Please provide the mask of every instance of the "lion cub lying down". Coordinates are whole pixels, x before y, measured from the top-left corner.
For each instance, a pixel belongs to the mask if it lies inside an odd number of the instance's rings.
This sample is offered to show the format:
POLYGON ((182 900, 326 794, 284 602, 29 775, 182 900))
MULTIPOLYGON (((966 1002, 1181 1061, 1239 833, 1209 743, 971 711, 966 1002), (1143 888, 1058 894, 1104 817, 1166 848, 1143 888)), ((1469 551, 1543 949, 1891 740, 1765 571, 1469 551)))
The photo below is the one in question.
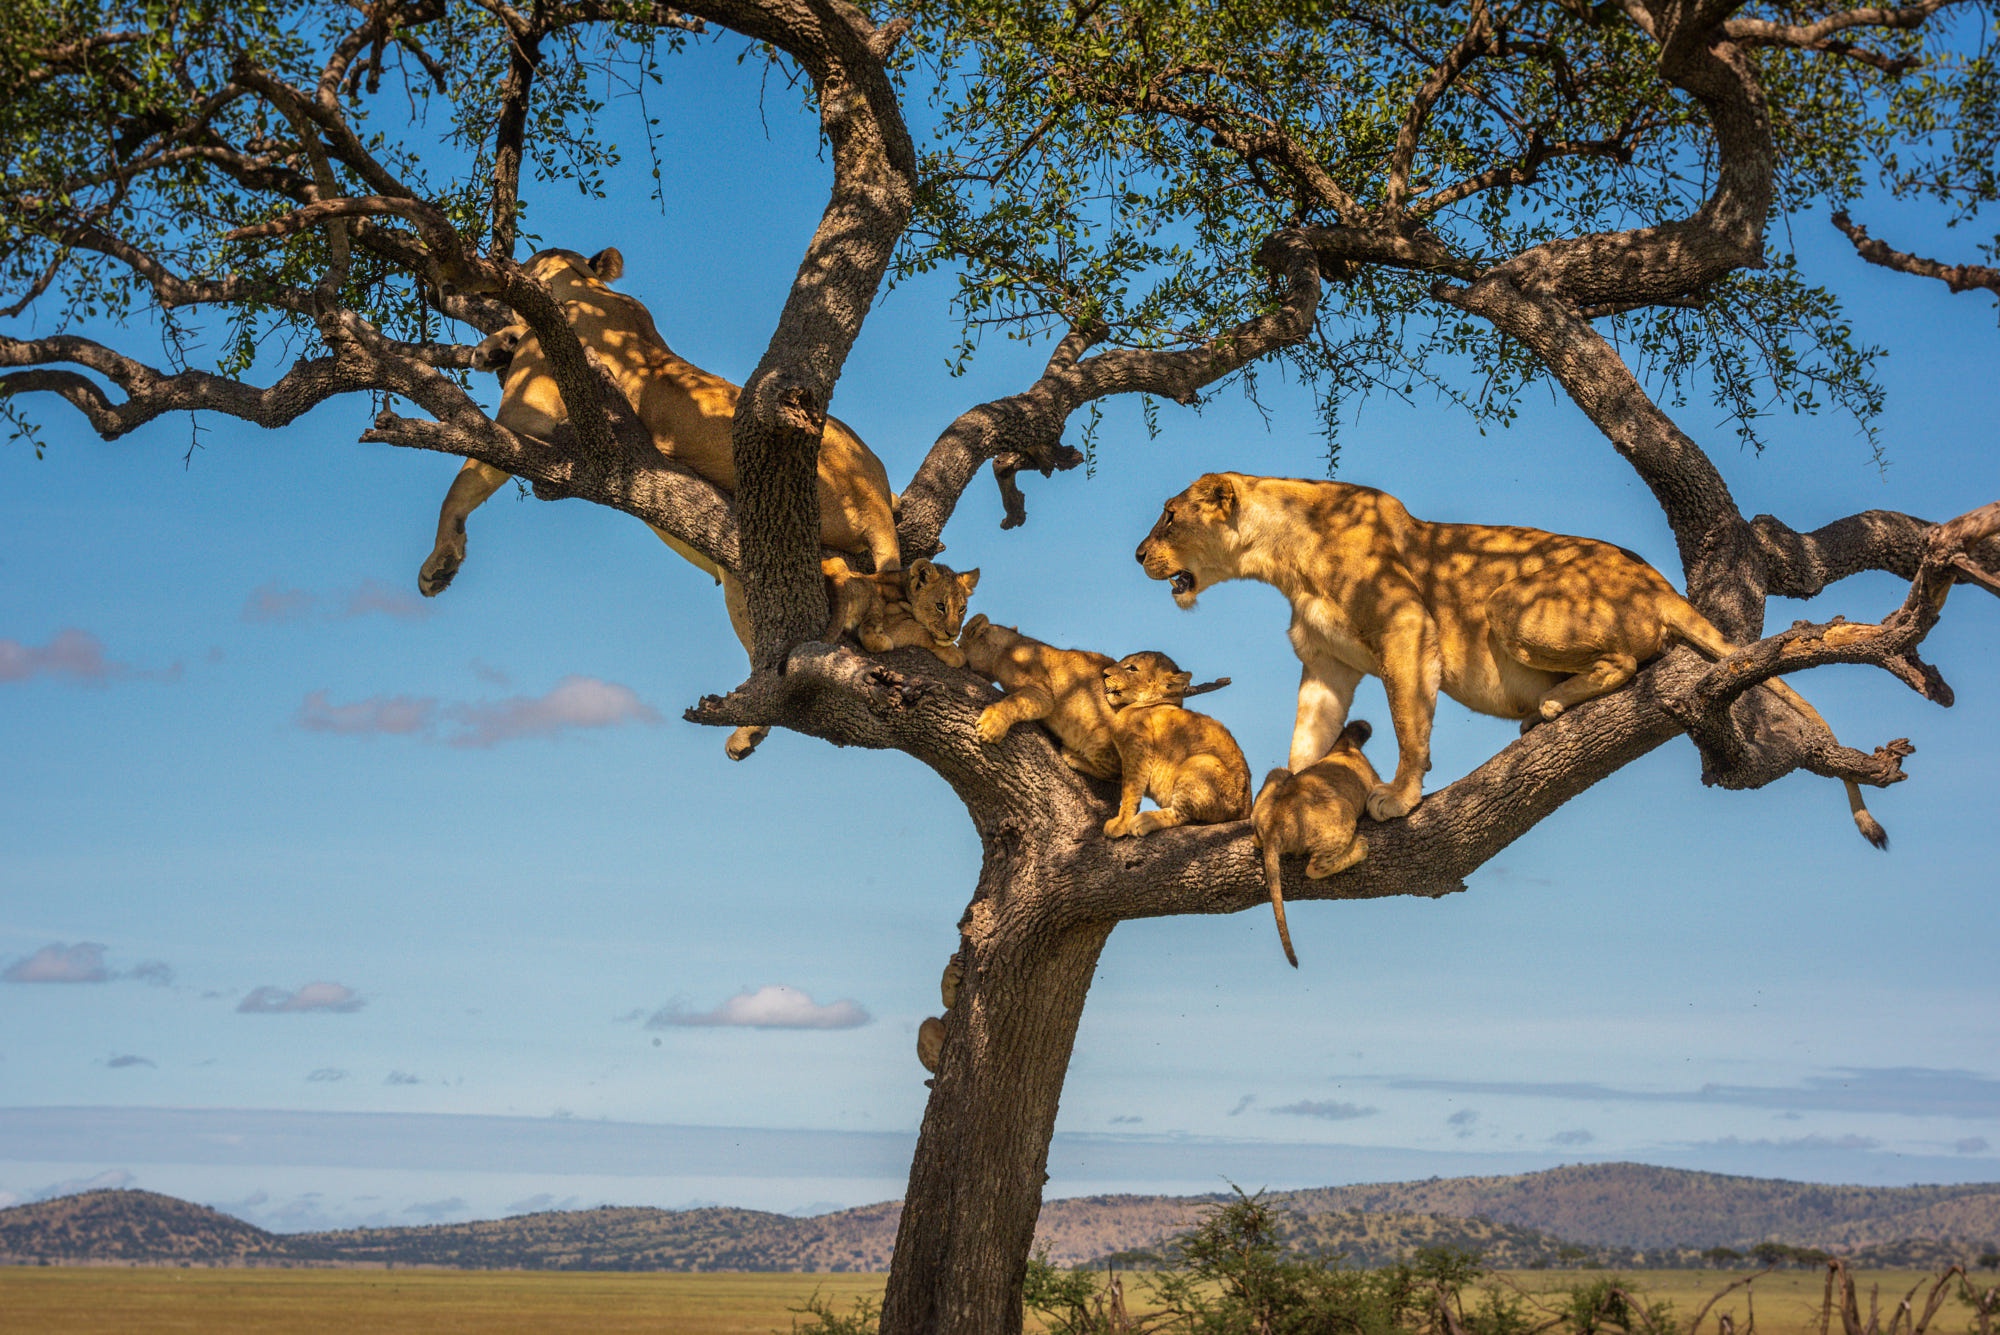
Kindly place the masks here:
POLYGON ((1147 651, 1128 656, 1103 671, 1104 696, 1113 713, 1111 726, 1122 772, 1120 811, 1103 826, 1107 837, 1139 836, 1186 823, 1205 824, 1243 820, 1251 814, 1248 766, 1239 747, 1222 723, 1181 706, 1192 678, 1163 653, 1147 651), (1160 809, 1138 813, 1143 797, 1152 797, 1160 809))
POLYGON ((1104 674, 1114 661, 1109 656, 1091 651, 1058 649, 1008 627, 993 624, 981 613, 967 623, 959 643, 970 669, 1001 687, 1008 694, 982 712, 975 726, 981 740, 991 745, 1002 740, 1016 724, 1037 720, 1055 737, 1063 760, 1075 771, 1104 780, 1119 775, 1119 752, 1112 735, 1112 711, 1104 696, 1104 674))
POLYGON ((1256 799, 1252 816, 1254 841, 1262 851, 1268 889, 1280 940, 1287 960, 1295 969, 1299 964, 1288 931, 1281 884, 1280 856, 1290 854, 1308 854, 1307 877, 1320 880, 1356 865, 1367 855, 1368 842, 1357 834, 1358 821, 1365 810, 1369 793, 1380 785, 1380 777, 1361 750, 1373 731, 1365 720, 1347 723, 1327 757, 1296 773, 1280 767, 1269 772, 1256 799))
POLYGON ((821 639, 832 645, 845 633, 852 633, 871 654, 908 646, 923 647, 951 667, 964 666, 965 656, 956 643, 969 597, 981 577, 977 568, 961 573, 921 557, 902 571, 873 576, 852 571, 843 559, 833 556, 822 561, 822 572, 828 582, 832 617, 821 639))

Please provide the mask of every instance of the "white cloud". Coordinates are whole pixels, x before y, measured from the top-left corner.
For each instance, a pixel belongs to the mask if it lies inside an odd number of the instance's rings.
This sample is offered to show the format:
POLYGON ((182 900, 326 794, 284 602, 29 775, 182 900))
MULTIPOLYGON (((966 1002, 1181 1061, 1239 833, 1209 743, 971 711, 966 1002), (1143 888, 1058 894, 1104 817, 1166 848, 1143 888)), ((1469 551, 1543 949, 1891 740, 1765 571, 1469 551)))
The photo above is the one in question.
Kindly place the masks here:
POLYGON ((413 736, 462 748, 485 748, 521 738, 550 737, 569 729, 614 727, 630 723, 657 724, 661 717, 628 687, 589 676, 566 676, 543 697, 516 696, 490 702, 441 704, 431 697, 376 696, 348 704, 333 704, 328 691, 315 691, 306 696, 295 718, 302 729, 348 735, 388 735, 413 736))
POLYGON ((303 590, 282 588, 274 582, 260 586, 252 591, 241 610, 240 620, 253 623, 283 622, 302 619, 311 613, 319 600, 316 594, 303 590))
POLYGON ((83 941, 71 946, 58 942, 46 946, 33 954, 16 961, 0 973, 1 980, 18 983, 94 983, 108 981, 112 976, 103 964, 104 944, 83 941))
POLYGON ((61 677, 81 684, 102 685, 114 680, 133 678, 175 681, 183 670, 178 662, 163 670, 143 670, 106 658, 104 644, 91 633, 73 627, 60 630, 44 646, 34 646, 12 639, 0 638, 0 682, 21 682, 40 676, 61 677))
POLYGON ((434 699, 403 696, 378 696, 346 705, 333 705, 328 691, 320 690, 307 694, 296 716, 296 723, 301 729, 347 735, 408 735, 429 733, 434 728, 437 703, 434 699))
POLYGON ((633 722, 656 724, 661 716, 643 703, 629 687, 584 676, 564 677, 549 693, 541 697, 513 697, 492 703, 456 705, 446 711, 461 730, 447 740, 452 746, 484 748, 516 738, 550 736, 568 728, 602 728, 633 722))
POLYGON ((240 1013, 274 1013, 320 1011, 346 1013, 360 1010, 366 999, 344 985, 329 981, 314 981, 292 992, 269 985, 256 987, 235 1008, 240 1013))
POLYGON ((346 619, 377 613, 399 620, 422 620, 434 615, 437 610, 437 606, 408 591, 391 586, 372 578, 366 578, 345 597, 340 615, 346 619))
POLYGON ((736 1027, 807 1029, 842 1029, 858 1027, 870 1023, 871 1015, 855 1001, 845 999, 818 1006, 806 992, 784 985, 769 985, 734 995, 712 1011, 694 1013, 678 1002, 659 1009, 647 1021, 647 1028, 732 1026, 736 1027))

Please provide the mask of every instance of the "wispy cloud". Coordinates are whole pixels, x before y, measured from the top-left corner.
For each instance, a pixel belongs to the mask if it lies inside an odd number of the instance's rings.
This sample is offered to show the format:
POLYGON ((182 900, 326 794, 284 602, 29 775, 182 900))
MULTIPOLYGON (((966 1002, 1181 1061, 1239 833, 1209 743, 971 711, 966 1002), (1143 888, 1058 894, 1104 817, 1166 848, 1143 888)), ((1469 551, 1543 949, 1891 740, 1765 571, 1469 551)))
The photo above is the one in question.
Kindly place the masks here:
POLYGON ((1460 1109, 1446 1118, 1446 1123, 1453 1128, 1457 1137, 1461 1139, 1468 1138, 1473 1135, 1473 1126, 1478 1121, 1479 1113, 1472 1109, 1460 1109))
POLYGON ((575 1208, 578 1198, 572 1195, 561 1198, 557 1198, 548 1193, 538 1193, 505 1206, 505 1214, 514 1215, 575 1208))
POLYGON ((144 960, 124 972, 123 977, 162 987, 171 985, 175 976, 173 968, 163 960, 144 960))
POLYGON ((415 594, 370 577, 350 589, 328 595, 300 589, 283 587, 274 582, 259 586, 249 594, 239 616, 249 623, 279 623, 303 620, 318 614, 329 620, 343 620, 381 614, 398 620, 415 621, 433 616, 438 609, 415 594))
POLYGON ((65 1179, 46 1186, 33 1194, 33 1199, 43 1201, 90 1191, 125 1188, 136 1180, 134 1174, 122 1169, 111 1169, 87 1178, 65 1179))
POLYGON ((661 715, 641 701, 629 687, 591 677, 574 675, 563 678, 544 696, 513 696, 490 702, 442 703, 433 697, 377 696, 347 704, 334 704, 328 691, 315 691, 306 696, 295 718, 299 728, 345 735, 386 735, 411 736, 460 748, 482 749, 522 738, 553 737, 567 730, 614 727, 632 723, 658 724, 661 715))
POLYGON ((2000 1118, 2000 1081, 1965 1069, 1897 1068, 1836 1068, 1833 1074, 1808 1077, 1793 1087, 1710 1084, 1691 1090, 1650 1091, 1625 1089, 1588 1082, 1512 1082, 1435 1079, 1399 1079, 1388 1081, 1389 1088, 1592 1102, 1706 1103, 1794 1111, 1828 1111, 1985 1119, 2000 1118))
POLYGON ((330 1083, 344 1081, 349 1073, 342 1068, 322 1067, 310 1072, 306 1078, 307 1082, 318 1083, 330 1083))
POLYGON ((1256 1102, 1256 1096, 1252 1094, 1244 1094, 1226 1115, 1230 1117, 1239 1116, 1256 1102))
POLYGON ((1590 1130, 1577 1128, 1556 1133, 1549 1138, 1549 1144, 1566 1147, 1579 1147, 1593 1143, 1596 1138, 1590 1130))
POLYGON ((107 946, 93 942, 80 942, 70 945, 58 942, 49 944, 33 954, 19 959, 0 972, 0 980, 15 983, 96 983, 108 981, 113 975, 106 969, 103 958, 107 946))
POLYGON ((1990 1143, 1983 1137, 1975 1136, 1960 1139, 1954 1143, 1956 1152, 1960 1154, 1975 1155, 1986 1153, 1990 1148, 1990 1143))
POLYGON ((869 1024, 871 1015, 855 1001, 843 999, 819 1006, 806 992, 784 985, 769 985, 731 997, 713 1010, 693 1013, 683 1003, 672 1003, 655 1012, 646 1022, 647 1029, 724 1026, 729 1027, 808 1029, 847 1029, 869 1024))
POLYGON ((1312 1118, 1331 1121, 1353 1120, 1368 1117, 1378 1112, 1378 1108, 1337 1101, 1318 1101, 1307 1100, 1267 1109, 1268 1113, 1312 1118))
POLYGON ((422 1083, 420 1078, 415 1075, 399 1070, 392 1070, 384 1080, 384 1084, 392 1086, 408 1086, 422 1083))
POLYGON ((1109 1119, 1111 1125, 1135 1125, 1143 1123, 1145 1119, 1140 1115, 1127 1114, 1114 1116, 1109 1119))
POLYGON ((433 1201, 415 1203, 406 1207, 403 1212, 433 1221, 467 1213, 470 1207, 464 1198, 454 1197, 433 1201))
POLYGON ((254 988, 236 1007, 238 1013, 278 1013, 324 1011, 342 1013, 358 1011, 365 1005, 365 998, 339 982, 315 981, 289 992, 281 988, 267 985, 254 988))
POLYGON ((94 634, 72 627, 57 632, 46 645, 38 646, 0 637, 0 683, 24 682, 44 675, 86 685, 103 685, 115 680, 138 679, 171 681, 180 678, 183 666, 177 662, 165 669, 143 669, 108 659, 102 642, 94 634))
POLYGON ((1769 1139, 1747 1139, 1730 1136, 1710 1141, 1694 1142, 1694 1148, 1705 1149, 1753 1150, 1762 1152, 1841 1151, 1868 1151, 1880 1149, 1882 1142, 1876 1138, 1857 1134, 1834 1136, 1811 1134, 1802 1137, 1769 1139))
POLYGON ((106 1063, 107 1067, 114 1069, 121 1069, 142 1066, 150 1068, 156 1067, 156 1063, 144 1057, 131 1054, 123 1054, 110 1058, 106 1063))

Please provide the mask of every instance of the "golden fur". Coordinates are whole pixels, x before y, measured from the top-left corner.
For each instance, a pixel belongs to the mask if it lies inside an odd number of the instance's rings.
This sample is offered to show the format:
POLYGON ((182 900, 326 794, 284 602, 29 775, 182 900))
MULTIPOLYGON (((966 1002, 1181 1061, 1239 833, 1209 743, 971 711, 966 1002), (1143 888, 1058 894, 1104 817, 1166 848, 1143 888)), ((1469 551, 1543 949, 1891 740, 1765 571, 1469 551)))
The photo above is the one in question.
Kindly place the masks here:
POLYGON ((1113 735, 1120 759, 1121 797, 1119 812, 1103 826, 1107 837, 1138 836, 1187 823, 1210 824, 1242 820, 1251 814, 1248 766, 1238 745, 1223 725, 1208 716, 1184 708, 1180 702, 1192 678, 1164 654, 1149 651, 1130 655, 1104 670, 1104 695, 1113 712, 1113 735), (1159 809, 1140 814, 1138 807, 1143 797, 1152 797, 1159 809))
MULTIPOLYGON (((938 1071, 945 1035, 945 1020, 941 1017, 928 1017, 920 1023, 917 1040, 917 1053, 921 1066, 934 1074, 938 1071)), ((963 979, 962 955, 955 953, 948 961, 941 977, 940 992, 945 1011, 949 1012, 955 1004, 963 979)))
POLYGON ((822 561, 822 570, 828 581, 831 619, 822 639, 831 644, 850 632, 873 654, 905 646, 922 646, 949 666, 964 666, 964 654, 956 645, 968 599, 981 577, 978 568, 961 573, 921 557, 902 571, 880 576, 853 573, 839 557, 822 561))
POLYGON ((1255 800, 1252 816, 1254 841, 1262 851, 1268 890, 1280 939, 1287 960, 1296 968, 1298 963, 1288 931, 1281 884, 1280 855, 1307 854, 1306 876, 1320 880, 1352 867, 1365 858, 1369 845, 1356 831, 1370 792, 1381 780, 1361 749, 1373 730, 1365 720, 1347 723, 1327 756, 1296 774, 1284 768, 1270 770, 1255 800))
POLYGON ((1058 649, 1006 627, 992 624, 982 613, 968 622, 959 642, 971 670, 1000 686, 1006 695, 983 711, 975 724, 979 737, 989 744, 1001 741, 1017 723, 1039 721, 1055 738, 1064 761, 1075 770, 1095 778, 1110 779, 1119 775, 1118 750, 1112 734, 1112 715, 1103 691, 1104 671, 1114 663, 1109 656, 1091 651, 1058 649))
MULTIPOLYGON (((1206 474, 1172 499, 1135 555, 1151 578, 1171 581, 1176 601, 1186 609, 1212 584, 1243 577, 1269 583, 1285 594, 1292 606, 1290 638, 1303 666, 1289 768, 1299 771, 1325 755, 1340 732, 1359 678, 1367 673, 1383 678, 1400 751, 1394 777, 1370 791, 1368 813, 1378 821, 1404 815, 1420 800, 1438 691, 1480 713, 1536 722, 1620 687, 1675 637, 1714 658, 1735 648, 1643 559, 1607 543, 1527 528, 1422 522, 1386 493, 1345 483, 1206 474)), ((1846 787, 1856 824, 1878 846, 1886 839, 1851 781, 1846 787)), ((1813 723, 1825 726, 1815 710, 1783 682, 1765 683, 1813 723)))
MULTIPOLYGON (((550 248, 530 257, 525 267, 551 289, 583 346, 597 354, 649 430, 659 451, 732 495, 737 484, 730 434, 739 387, 676 356, 665 343, 643 303, 608 286, 624 272, 621 253, 609 248, 588 259, 573 251, 550 248)), ((890 489, 883 464, 845 424, 829 416, 825 425, 818 461, 821 542, 834 550, 869 554, 877 572, 901 567, 890 489)), ((518 433, 541 438, 567 419, 567 412, 536 338, 523 324, 490 335, 475 351, 475 364, 500 373, 503 389, 496 422, 518 433)), ((506 472, 468 459, 452 484, 441 507, 434 548, 418 573, 421 593, 433 597, 450 584, 466 556, 465 519, 506 481, 506 472)), ((735 577, 675 537, 655 527, 654 532, 675 551, 722 582, 733 628, 748 650, 751 640, 746 605, 735 577)), ((733 759, 748 755, 767 730, 737 729, 726 748, 733 759)))

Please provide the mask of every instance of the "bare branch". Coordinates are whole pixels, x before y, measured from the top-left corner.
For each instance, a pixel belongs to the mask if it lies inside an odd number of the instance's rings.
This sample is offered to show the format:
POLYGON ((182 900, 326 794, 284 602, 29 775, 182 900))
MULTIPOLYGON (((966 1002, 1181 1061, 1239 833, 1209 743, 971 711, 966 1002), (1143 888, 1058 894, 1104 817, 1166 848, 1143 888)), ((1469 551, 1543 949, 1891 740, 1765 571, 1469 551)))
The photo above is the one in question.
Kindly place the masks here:
POLYGON ((1431 71, 1413 98, 1400 126, 1389 163, 1383 209, 1392 215, 1401 211, 1409 190, 1409 177, 1431 110, 1476 58, 1487 51, 1491 35, 1490 15, 1484 0, 1471 0, 1466 29, 1455 47, 1431 71))
POLYGON ((1827 49, 1826 44, 1835 34, 1859 28, 1915 29, 1943 8, 1969 0, 1921 0, 1916 4, 1899 7, 1866 7, 1835 13, 1811 24, 1781 24, 1754 18, 1731 18, 1722 25, 1722 32, 1728 39, 1747 46, 1783 46, 1808 49, 1827 49))
POLYGON ((1060 443, 1066 419, 1084 403, 1114 394, 1138 392, 1191 403, 1200 390, 1274 350, 1309 336, 1320 295, 1320 263, 1307 232, 1288 230, 1273 234, 1259 248, 1255 263, 1286 285, 1283 300, 1276 308, 1245 321, 1197 347, 1178 350, 1111 349, 1086 358, 1083 353, 1105 336, 1101 328, 1088 326, 1070 332, 1057 347, 1040 379, 1020 393, 979 405, 958 417, 937 440, 901 497, 899 539, 906 559, 932 552, 963 491, 982 465, 992 459, 1008 511, 1003 527, 1015 527, 1026 517, 1014 474, 1026 466, 1046 474, 1082 463, 1082 456, 1060 443))
POLYGON ((1864 226, 1853 223, 1844 210, 1832 214, 1833 224, 1849 238, 1860 257, 1873 264, 1910 274, 1941 280, 1955 294, 1982 288, 2000 295, 2000 268, 1968 264, 1950 265, 1893 249, 1883 242, 1870 237, 1864 226))

